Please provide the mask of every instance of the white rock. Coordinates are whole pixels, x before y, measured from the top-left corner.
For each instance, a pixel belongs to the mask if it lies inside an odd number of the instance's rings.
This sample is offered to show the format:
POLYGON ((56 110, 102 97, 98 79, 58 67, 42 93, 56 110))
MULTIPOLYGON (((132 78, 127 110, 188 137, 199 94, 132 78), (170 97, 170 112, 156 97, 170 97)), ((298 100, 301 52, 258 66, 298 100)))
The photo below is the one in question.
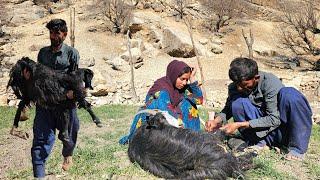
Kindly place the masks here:
MULTIPOLYGON (((132 59, 134 63, 142 62, 143 60, 143 58, 142 58, 140 49, 136 48, 132 48, 131 51, 132 59)), ((124 52, 126 53, 123 53, 120 57, 126 61, 129 62, 130 58, 130 56, 128 51, 124 52)))
POLYGON ((7 102, 8 98, 7 94, 3 94, 1 95, 0 96, 0 106, 7 106, 7 102))
POLYGON ((208 39, 202 38, 200 40, 199 38, 199 43, 203 45, 206 45, 208 43, 208 39))

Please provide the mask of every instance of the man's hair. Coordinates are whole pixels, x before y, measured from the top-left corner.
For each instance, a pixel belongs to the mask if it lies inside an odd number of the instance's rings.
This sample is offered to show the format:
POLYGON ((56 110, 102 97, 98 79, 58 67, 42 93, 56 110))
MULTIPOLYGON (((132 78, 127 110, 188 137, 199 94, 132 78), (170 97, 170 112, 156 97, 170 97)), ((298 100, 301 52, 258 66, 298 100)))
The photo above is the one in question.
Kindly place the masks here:
POLYGON ((60 31, 62 32, 66 32, 68 31, 66 23, 63 19, 52 19, 51 21, 47 23, 46 27, 51 31, 55 31, 56 32, 60 31))
POLYGON ((253 60, 248 58, 236 58, 231 62, 229 72, 229 77, 233 82, 238 83, 245 80, 249 80, 255 77, 258 73, 258 66, 256 62, 256 61, 253 60))

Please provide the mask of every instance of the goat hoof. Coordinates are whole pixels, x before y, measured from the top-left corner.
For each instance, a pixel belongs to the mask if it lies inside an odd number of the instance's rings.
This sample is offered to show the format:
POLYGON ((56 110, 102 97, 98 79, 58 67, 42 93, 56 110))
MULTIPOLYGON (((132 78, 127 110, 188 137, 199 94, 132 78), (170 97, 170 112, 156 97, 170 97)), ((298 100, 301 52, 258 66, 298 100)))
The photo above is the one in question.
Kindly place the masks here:
POLYGON ((10 129, 10 134, 17 137, 27 140, 29 138, 29 134, 23 131, 17 130, 17 128, 16 127, 12 127, 11 131, 10 129))
POLYGON ((19 120, 20 121, 25 121, 29 119, 29 117, 25 115, 23 116, 21 116, 19 120))
POLYGON ((101 122, 97 122, 96 125, 96 126, 100 128, 104 126, 103 125, 101 122))

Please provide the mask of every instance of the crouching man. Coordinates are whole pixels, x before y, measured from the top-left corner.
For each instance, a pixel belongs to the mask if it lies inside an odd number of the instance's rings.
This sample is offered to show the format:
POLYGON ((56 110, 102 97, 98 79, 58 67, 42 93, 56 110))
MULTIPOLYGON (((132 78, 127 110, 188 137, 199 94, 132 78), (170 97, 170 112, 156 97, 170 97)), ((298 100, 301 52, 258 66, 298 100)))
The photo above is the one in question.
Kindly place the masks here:
POLYGON ((228 88, 228 96, 224 109, 213 119, 209 120, 206 124, 206 131, 212 131, 218 127, 224 122, 233 116, 234 122, 226 124, 220 128, 228 134, 232 134, 238 129, 240 133, 247 145, 254 146, 261 149, 266 146, 285 146, 289 150, 285 157, 288 160, 302 160, 307 150, 311 132, 312 124, 312 112, 308 102, 302 93, 291 87, 285 87, 279 79, 274 74, 258 71, 257 63, 254 60, 246 58, 236 58, 230 63, 229 76, 232 81, 228 88))

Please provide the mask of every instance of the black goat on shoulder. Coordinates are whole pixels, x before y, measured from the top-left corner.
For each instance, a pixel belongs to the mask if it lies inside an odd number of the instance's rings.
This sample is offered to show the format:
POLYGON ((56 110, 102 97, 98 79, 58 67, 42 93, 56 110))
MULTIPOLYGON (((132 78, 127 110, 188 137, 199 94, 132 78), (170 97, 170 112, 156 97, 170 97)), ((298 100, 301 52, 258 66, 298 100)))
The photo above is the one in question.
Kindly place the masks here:
POLYGON ((229 177, 243 178, 242 172, 253 167, 252 162, 254 154, 249 154, 237 157, 226 151, 221 140, 224 132, 220 131, 217 134, 201 132, 195 132, 191 130, 174 127, 168 124, 165 118, 160 112, 155 115, 150 117, 144 125, 137 129, 137 131, 131 141, 129 142, 128 155, 131 162, 136 162, 145 170, 159 177, 169 179, 225 179, 229 177))
POLYGON ((20 118, 21 113, 26 106, 30 106, 31 101, 35 103, 39 106, 48 109, 55 109, 58 114, 59 120, 61 127, 59 131, 59 139, 65 141, 69 141, 68 133, 69 117, 69 113, 68 109, 73 108, 75 104, 75 101, 78 102, 80 108, 83 108, 87 110, 98 127, 101 127, 101 122, 93 112, 91 108, 91 104, 85 100, 85 88, 89 88, 92 89, 91 82, 94 73, 89 69, 80 68, 74 72, 68 73, 56 70, 53 70, 41 64, 35 62, 27 57, 24 57, 18 61, 10 71, 10 78, 7 87, 11 87, 18 99, 21 99, 14 120, 13 128, 17 128, 20 118), (74 91, 75 99, 69 100, 65 94, 70 90, 74 91), (85 83, 85 87, 83 87, 83 82, 85 83))

